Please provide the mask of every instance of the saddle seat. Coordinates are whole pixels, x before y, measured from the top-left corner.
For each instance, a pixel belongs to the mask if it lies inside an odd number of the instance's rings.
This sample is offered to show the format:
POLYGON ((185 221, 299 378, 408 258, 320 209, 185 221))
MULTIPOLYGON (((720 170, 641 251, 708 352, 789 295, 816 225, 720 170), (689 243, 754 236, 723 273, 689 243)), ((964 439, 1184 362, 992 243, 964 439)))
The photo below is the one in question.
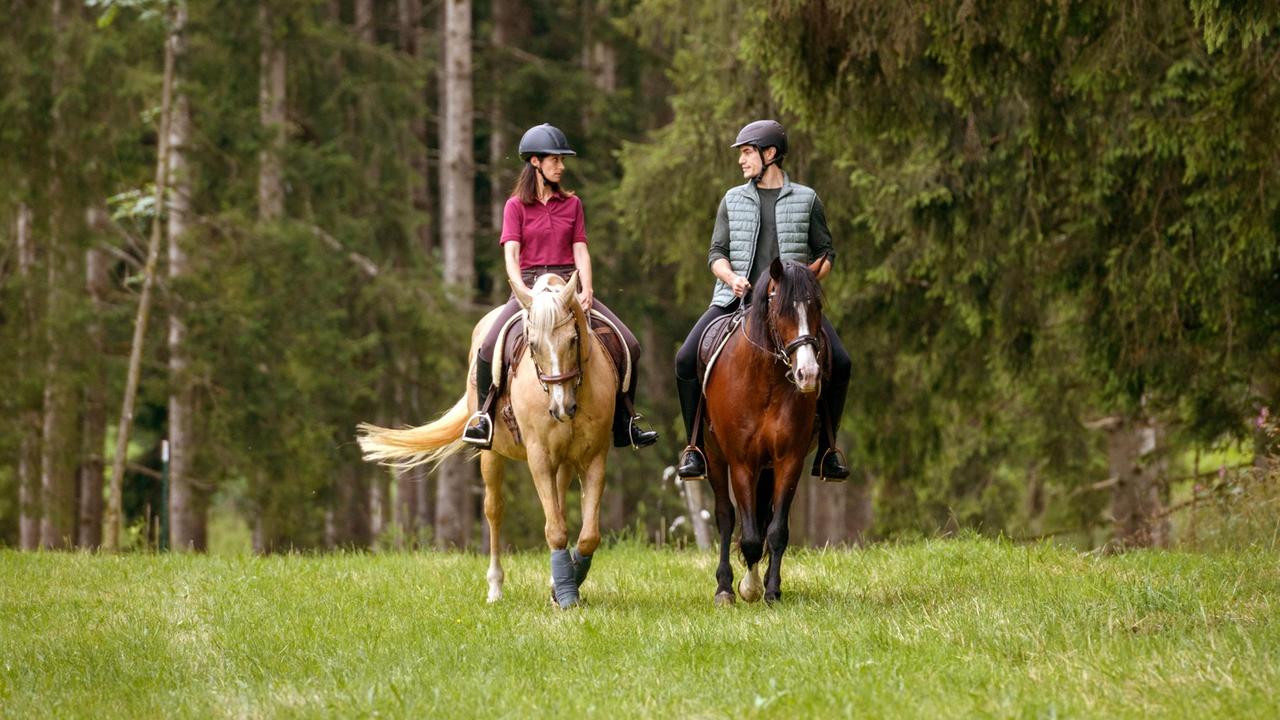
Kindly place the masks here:
MULTIPOLYGON (((522 436, 511 405, 509 389, 511 378, 523 359, 527 346, 523 325, 525 314, 521 312, 512 316, 501 330, 496 345, 502 352, 495 352, 492 381, 495 388, 499 412, 517 444, 522 444, 522 436)), ((591 334, 604 350, 621 392, 629 390, 632 380, 631 359, 620 332, 604 315, 592 310, 588 318, 591 334)))

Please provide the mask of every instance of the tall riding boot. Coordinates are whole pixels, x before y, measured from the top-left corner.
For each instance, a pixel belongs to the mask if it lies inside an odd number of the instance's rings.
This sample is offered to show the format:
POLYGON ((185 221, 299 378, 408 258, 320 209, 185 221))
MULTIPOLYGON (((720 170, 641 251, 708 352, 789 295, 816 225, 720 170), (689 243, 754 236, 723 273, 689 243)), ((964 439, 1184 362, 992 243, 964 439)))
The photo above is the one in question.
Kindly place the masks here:
POLYGON ((477 356, 476 368, 477 410, 469 419, 463 432, 462 441, 480 449, 491 449, 493 433, 493 421, 490 403, 496 396, 492 386, 492 362, 477 356))
POLYGON ((638 382, 638 368, 633 361, 630 388, 625 392, 619 392, 615 400, 615 409, 612 426, 614 446, 619 448, 630 446, 637 449, 654 444, 659 437, 656 431, 643 429, 637 424, 641 417, 635 410, 635 395, 638 382))
POLYGON ((682 454, 676 470, 680 478, 695 478, 704 477, 706 473, 705 458, 701 449, 695 443, 695 427, 698 405, 702 399, 701 384, 697 379, 687 380, 677 375, 676 380, 678 394, 688 441, 688 445, 682 454))
POLYGON ((848 388, 848 383, 841 385, 828 385, 824 388, 818 404, 819 419, 817 451, 811 471, 812 476, 834 480, 843 480, 849 477, 850 471, 840 451, 831 446, 830 438, 836 438, 842 415, 848 388))

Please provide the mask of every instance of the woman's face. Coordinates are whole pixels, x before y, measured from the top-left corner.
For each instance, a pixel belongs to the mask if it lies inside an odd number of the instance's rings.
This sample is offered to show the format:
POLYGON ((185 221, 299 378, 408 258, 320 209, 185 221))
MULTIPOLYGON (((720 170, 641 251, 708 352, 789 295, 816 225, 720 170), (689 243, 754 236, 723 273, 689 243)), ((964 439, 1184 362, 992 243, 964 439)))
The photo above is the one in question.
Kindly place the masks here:
POLYGON ((534 157, 529 160, 536 167, 540 168, 547 181, 554 183, 559 183, 564 169, 564 163, 562 158, 557 155, 549 155, 541 158, 534 157))

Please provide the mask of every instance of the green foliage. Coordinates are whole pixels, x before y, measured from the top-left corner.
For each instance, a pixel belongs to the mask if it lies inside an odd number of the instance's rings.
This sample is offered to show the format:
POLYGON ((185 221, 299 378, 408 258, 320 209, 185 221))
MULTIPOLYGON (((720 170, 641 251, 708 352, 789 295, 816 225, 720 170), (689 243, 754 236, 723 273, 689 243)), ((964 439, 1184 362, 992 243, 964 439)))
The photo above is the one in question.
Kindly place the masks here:
POLYGON ((601 548, 583 591, 587 606, 565 614, 547 607, 545 551, 508 557, 506 596, 497 606, 484 604, 485 558, 460 554, 251 557, 125 556, 0 553, 0 658, 0 699, 11 716, 322 716, 591 715, 606 712, 611 717, 698 716, 731 717, 968 717, 976 716, 1263 717, 1277 713, 1275 648, 1280 642, 1280 581, 1273 553, 1239 549, 1214 556, 1141 552, 1112 557, 969 538, 852 551, 789 551, 781 604, 713 608, 713 559, 710 555, 654 551, 633 543, 601 548))

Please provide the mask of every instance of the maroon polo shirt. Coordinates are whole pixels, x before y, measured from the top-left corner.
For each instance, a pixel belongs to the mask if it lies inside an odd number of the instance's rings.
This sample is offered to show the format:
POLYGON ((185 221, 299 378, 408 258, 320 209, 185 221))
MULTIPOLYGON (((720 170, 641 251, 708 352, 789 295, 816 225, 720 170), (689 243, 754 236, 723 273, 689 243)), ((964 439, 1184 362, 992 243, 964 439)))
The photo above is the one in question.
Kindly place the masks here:
POLYGON ((545 205, 540 203, 525 204, 516 197, 509 198, 505 206, 500 243, 515 241, 520 242, 520 269, 543 266, 564 265, 574 265, 573 243, 586 243, 584 211, 580 200, 576 196, 562 195, 553 195, 545 205))

